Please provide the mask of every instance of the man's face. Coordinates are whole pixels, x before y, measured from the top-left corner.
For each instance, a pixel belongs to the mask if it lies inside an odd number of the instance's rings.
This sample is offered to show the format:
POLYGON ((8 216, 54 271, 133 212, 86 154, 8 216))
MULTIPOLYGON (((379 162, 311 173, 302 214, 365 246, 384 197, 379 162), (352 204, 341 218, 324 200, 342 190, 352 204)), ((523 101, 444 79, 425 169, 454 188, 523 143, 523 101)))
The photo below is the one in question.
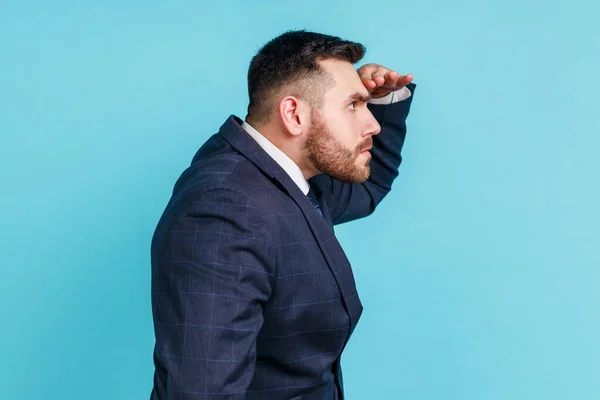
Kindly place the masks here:
POLYGON ((337 60, 326 60, 320 62, 323 68, 332 75, 335 80, 335 85, 325 92, 322 110, 312 110, 310 131, 306 141, 306 147, 309 160, 318 171, 329 175, 344 182, 363 182, 369 177, 371 156, 369 151, 372 146, 372 136, 378 134, 380 130, 380 126, 368 109, 366 104, 369 98, 369 94, 351 63, 337 60))

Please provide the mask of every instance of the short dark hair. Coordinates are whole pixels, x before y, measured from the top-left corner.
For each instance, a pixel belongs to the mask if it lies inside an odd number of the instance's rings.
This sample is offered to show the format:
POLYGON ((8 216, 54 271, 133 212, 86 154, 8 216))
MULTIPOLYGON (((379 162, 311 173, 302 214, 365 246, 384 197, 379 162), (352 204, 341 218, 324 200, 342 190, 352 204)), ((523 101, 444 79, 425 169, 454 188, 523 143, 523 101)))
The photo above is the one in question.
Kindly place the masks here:
POLYGON ((317 62, 328 59, 337 59, 355 64, 363 58, 366 50, 364 45, 337 37, 303 30, 287 31, 265 44, 253 58, 248 71, 248 82, 249 102, 247 118, 259 126, 267 123, 276 101, 284 95, 294 95, 309 102, 312 107, 319 109, 322 105, 324 91, 334 84, 333 78, 317 62), (283 89, 287 89, 287 93, 282 93, 283 89))

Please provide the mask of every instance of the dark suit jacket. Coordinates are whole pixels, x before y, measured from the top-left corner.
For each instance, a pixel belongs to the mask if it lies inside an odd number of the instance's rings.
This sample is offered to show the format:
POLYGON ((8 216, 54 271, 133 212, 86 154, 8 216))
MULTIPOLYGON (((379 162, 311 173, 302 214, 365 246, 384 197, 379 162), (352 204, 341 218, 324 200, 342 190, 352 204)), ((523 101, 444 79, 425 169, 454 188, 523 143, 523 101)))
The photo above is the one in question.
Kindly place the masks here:
POLYGON ((390 105, 368 105, 383 129, 374 138, 370 178, 362 184, 343 183, 323 174, 309 181, 322 206, 323 217, 279 165, 241 128, 239 119, 233 116, 200 148, 191 165, 180 177, 155 232, 152 243, 152 301, 156 343, 154 354, 155 370, 152 399, 279 399, 330 400, 343 398, 340 356, 362 312, 350 264, 334 234, 333 225, 370 215, 388 192, 398 172, 406 129, 405 120, 409 112, 412 97, 390 105))

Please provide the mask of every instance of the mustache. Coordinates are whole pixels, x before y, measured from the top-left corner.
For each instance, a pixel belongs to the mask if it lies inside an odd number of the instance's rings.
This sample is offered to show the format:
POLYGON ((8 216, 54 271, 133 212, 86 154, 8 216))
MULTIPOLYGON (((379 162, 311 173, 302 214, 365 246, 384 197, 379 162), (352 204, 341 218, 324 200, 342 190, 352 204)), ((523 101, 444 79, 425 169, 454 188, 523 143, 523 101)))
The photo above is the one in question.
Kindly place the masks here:
POLYGON ((356 152, 358 154, 361 152, 370 148, 372 148, 373 144, 373 140, 372 137, 369 137, 357 147, 356 152))

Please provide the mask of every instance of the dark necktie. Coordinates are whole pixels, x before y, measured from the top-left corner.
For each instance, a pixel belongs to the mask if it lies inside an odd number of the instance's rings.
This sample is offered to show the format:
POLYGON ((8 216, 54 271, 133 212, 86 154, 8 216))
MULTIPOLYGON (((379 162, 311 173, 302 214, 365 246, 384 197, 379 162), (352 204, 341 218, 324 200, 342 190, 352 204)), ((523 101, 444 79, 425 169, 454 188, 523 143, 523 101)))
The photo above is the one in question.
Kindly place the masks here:
POLYGON ((309 191, 307 195, 306 194, 307 197, 316 209, 321 216, 323 216, 322 210, 318 200, 315 195, 311 188, 309 191))

